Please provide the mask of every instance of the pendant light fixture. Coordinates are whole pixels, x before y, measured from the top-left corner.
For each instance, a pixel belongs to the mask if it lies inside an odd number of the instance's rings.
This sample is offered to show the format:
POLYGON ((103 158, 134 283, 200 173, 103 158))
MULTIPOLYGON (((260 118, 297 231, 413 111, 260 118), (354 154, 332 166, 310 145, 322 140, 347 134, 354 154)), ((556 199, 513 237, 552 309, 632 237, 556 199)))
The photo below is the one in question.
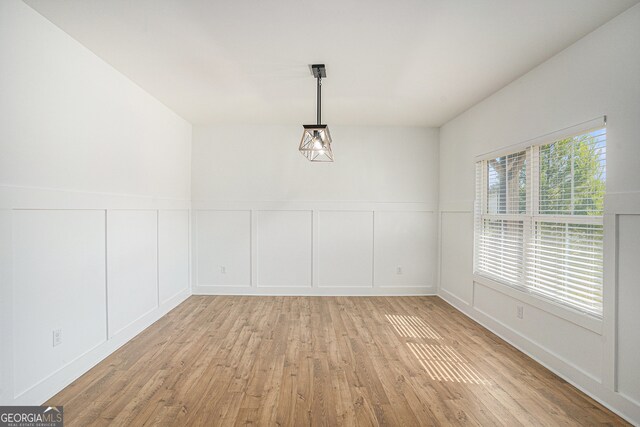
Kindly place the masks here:
POLYGON ((299 150, 309 161, 316 162, 334 162, 331 146, 332 141, 327 124, 321 124, 321 92, 322 78, 326 78, 326 70, 324 64, 312 64, 311 68, 313 75, 317 80, 317 123, 314 125, 303 125, 304 130, 302 138, 300 143, 299 150))

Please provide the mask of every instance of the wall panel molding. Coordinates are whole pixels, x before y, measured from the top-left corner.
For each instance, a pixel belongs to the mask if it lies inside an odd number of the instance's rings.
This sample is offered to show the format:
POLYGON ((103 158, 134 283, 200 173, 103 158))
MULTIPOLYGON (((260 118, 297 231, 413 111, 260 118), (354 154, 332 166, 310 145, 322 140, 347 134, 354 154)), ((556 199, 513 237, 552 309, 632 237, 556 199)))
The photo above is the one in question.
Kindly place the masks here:
MULTIPOLYGON (((1 253, 8 252, 10 256, 1 258, 0 275, 3 285, 0 293, 2 298, 2 334, 8 344, 0 346, 0 380, 0 405, 29 405, 42 403, 153 323, 191 295, 189 250, 190 228, 190 212, 181 201, 157 204, 147 198, 127 197, 133 203, 115 203, 116 208, 99 209, 98 207, 110 206, 113 200, 108 196, 102 201, 99 193, 74 193, 73 200, 59 199, 49 205, 45 202, 37 203, 39 192, 32 189, 19 189, 20 196, 32 204, 20 204, 20 208, 0 209, 0 230, 2 234, 1 253), (24 241, 24 233, 16 234, 16 215, 38 218, 57 218, 61 217, 100 218, 97 230, 91 233, 66 232, 59 226, 38 231, 44 239, 58 235, 70 242, 85 238, 100 244, 103 252, 96 255, 84 248, 80 253, 92 258, 81 265, 102 263, 103 278, 98 297, 103 299, 104 308, 95 312, 104 322, 101 341, 64 357, 64 364, 48 369, 46 374, 36 372, 37 377, 15 383, 13 369, 17 369, 14 359, 16 340, 15 328, 12 302, 16 286, 21 286, 11 273, 21 264, 26 265, 29 248, 37 248, 43 245, 23 245, 24 250, 16 252, 15 245, 24 241), (110 239, 107 230, 107 216, 112 215, 128 217, 144 212, 143 224, 149 233, 152 244, 145 249, 154 260, 152 268, 145 270, 144 274, 154 291, 153 298, 145 303, 148 307, 125 325, 107 333, 106 325, 109 321, 106 296, 113 284, 105 274, 110 263, 107 253, 110 239), (169 269, 177 269, 183 277, 179 286, 167 286, 172 291, 159 301, 160 272, 169 281, 174 280, 156 262, 159 247, 158 234, 165 217, 177 215, 185 222, 177 233, 184 233, 178 259, 169 269), (3 306, 8 300, 10 307, 3 306)), ((56 354, 75 342, 81 334, 69 326, 56 320, 61 315, 56 315, 40 326, 34 325, 38 330, 31 334, 34 341, 42 341, 51 350, 52 329, 63 327, 63 344, 52 349, 56 354)), ((35 274, 48 267, 39 256, 39 261, 31 262, 29 269, 35 274)), ((56 250, 58 256, 75 266, 71 252, 56 250)), ((37 352, 28 357, 37 363, 37 357, 46 357, 46 353, 37 352)), ((67 272, 74 274, 75 267, 68 267, 67 272)), ((63 313, 69 310, 64 308, 65 300, 61 300, 63 313)), ((77 319, 80 323, 92 321, 85 319, 77 319)), ((51 198, 55 198, 56 190, 52 190, 51 198)), ((129 262, 136 262, 133 256, 129 262)), ((126 265, 121 263, 121 267, 127 269, 126 265)), ((19 356, 23 362, 26 357, 19 356)), ((111 309, 118 309, 111 304, 111 309)), ((78 223, 74 220, 68 224, 78 223)), ((46 246, 41 249, 47 251, 46 246)))
POLYGON ((13 211, 9 209, 0 209, 0 335, 7 344, 0 346, 0 405, 7 404, 13 401, 14 383, 13 328, 13 317, 14 313, 13 298, 13 211))
POLYGON ((250 287, 254 281, 253 253, 255 246, 253 239, 253 213, 249 210, 208 210, 192 211, 193 223, 192 236, 193 248, 192 253, 193 277, 194 283, 206 286, 219 286, 250 287))
POLYGON ((14 210, 12 223, 13 231, 13 302, 16 308, 13 318, 13 337, 12 344, 14 359, 13 396, 17 397, 39 384, 42 380, 88 351, 107 341, 107 303, 105 299, 106 276, 105 271, 106 265, 105 212, 98 210, 14 210), (62 341, 58 346, 53 343, 53 330, 62 330, 62 341))
POLYGON ((436 288, 435 271, 437 229, 434 207, 423 203, 333 202, 213 202, 194 203, 193 258, 194 271, 201 271, 200 262, 216 265, 222 264, 228 251, 238 249, 238 245, 217 241, 199 226, 201 215, 218 216, 222 222, 218 226, 227 231, 234 230, 225 240, 231 242, 236 235, 242 241, 251 241, 249 247, 243 246, 242 268, 250 279, 224 283, 194 274, 193 291, 197 294, 326 295, 416 295, 433 294, 436 288), (397 257, 384 256, 384 246, 393 243, 379 240, 375 243, 376 236, 392 236, 397 232, 403 236, 394 245, 407 250, 398 250, 397 257), (392 221, 384 222, 376 232, 374 219, 392 217, 392 221), (375 281, 374 270, 383 268, 387 277, 375 281), (394 278, 397 264, 407 273, 394 278), (400 220, 400 230, 386 230, 397 222, 393 218, 400 220), (247 218, 241 221, 237 219, 238 214, 247 218), (353 252, 364 251, 367 255, 353 252), (208 257, 205 262, 200 256, 208 257))
POLYGON ((318 212, 318 224, 317 243, 318 249, 317 268, 319 272, 318 287, 328 288, 373 287, 374 253, 374 211, 331 211, 323 210, 318 212))
POLYGON ((640 191, 632 191, 628 192, 605 193, 605 214, 630 215, 640 215, 640 191))
POLYGON ((439 212, 444 213, 449 212, 447 213, 464 212, 474 212, 474 202, 473 198, 468 200, 440 201, 439 212))
POLYGON ((185 300, 191 295, 190 290, 186 290, 171 298, 155 310, 138 319, 123 329, 117 334, 100 345, 89 350, 50 375, 42 379, 38 384, 11 400, 11 405, 32 405, 36 402, 43 403, 89 370, 165 315, 185 300))
POLYGON ((190 215, 188 210, 158 210, 158 305, 162 304, 190 288, 190 251, 191 247, 190 240, 190 215))
POLYGON ((638 301, 640 301, 640 289, 638 282, 640 275, 640 268, 637 255, 640 251, 640 214, 624 214, 617 216, 616 225, 617 231, 615 269, 615 277, 616 281, 615 296, 610 297, 612 307, 615 311, 615 316, 610 327, 615 331, 615 340, 611 345, 611 351, 608 357, 615 358, 611 362, 614 368, 611 373, 613 377, 613 389, 635 403, 640 407, 640 372, 637 355, 640 351, 640 335, 637 330, 640 323, 638 319, 638 301))
POLYGON ((312 238, 313 232, 313 210, 257 210, 255 215, 256 223, 255 245, 256 249, 255 268, 257 273, 255 287, 272 288, 292 287, 296 288, 312 286, 312 260, 315 243, 312 238))
POLYGON ((436 212, 438 207, 434 204, 418 202, 397 202, 353 201, 213 201, 193 200, 191 206, 194 211, 203 210, 280 210, 284 211, 293 210, 328 211, 403 211, 436 212))
POLYGON ((107 285, 108 329, 110 338, 118 333, 129 325, 156 309, 159 305, 158 256, 158 211, 152 210, 108 210, 106 223, 107 249, 107 285))
POLYGON ((435 286, 437 263, 437 215, 427 211, 376 211, 374 217, 374 287, 381 288, 428 286, 435 286))

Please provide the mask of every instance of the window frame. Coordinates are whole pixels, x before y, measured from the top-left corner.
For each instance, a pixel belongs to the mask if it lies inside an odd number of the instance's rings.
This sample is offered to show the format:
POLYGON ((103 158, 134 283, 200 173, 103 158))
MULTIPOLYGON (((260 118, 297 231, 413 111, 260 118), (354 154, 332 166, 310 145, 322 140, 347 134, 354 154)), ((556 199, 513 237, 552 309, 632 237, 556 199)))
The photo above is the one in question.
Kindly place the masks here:
MULTIPOLYGON (((478 268, 479 234, 478 222, 487 219, 523 221, 523 262, 525 266, 528 261, 529 252, 526 248, 527 244, 532 241, 534 225, 543 222, 553 222, 567 224, 591 224, 601 226, 603 234, 603 257, 604 259, 605 225, 605 211, 600 215, 556 215, 540 213, 540 179, 539 168, 534 166, 533 157, 540 158, 540 147, 560 140, 577 136, 601 129, 606 130, 606 117, 601 117, 581 124, 483 154, 475 157, 474 164, 477 168, 478 162, 485 166, 489 160, 526 150, 526 208, 524 213, 512 214, 488 214, 488 177, 487 167, 480 167, 480 183, 476 182, 476 199, 474 203, 474 234, 473 273, 474 281, 584 327, 597 333, 601 333, 606 304, 604 300, 606 273, 603 272, 602 289, 603 298, 601 312, 597 314, 570 305, 552 297, 547 297, 531 289, 527 284, 527 270, 523 267, 523 273, 518 283, 508 283, 478 268)), ((476 181, 479 175, 476 169, 476 181)), ((535 165, 540 165, 538 160, 535 165)))

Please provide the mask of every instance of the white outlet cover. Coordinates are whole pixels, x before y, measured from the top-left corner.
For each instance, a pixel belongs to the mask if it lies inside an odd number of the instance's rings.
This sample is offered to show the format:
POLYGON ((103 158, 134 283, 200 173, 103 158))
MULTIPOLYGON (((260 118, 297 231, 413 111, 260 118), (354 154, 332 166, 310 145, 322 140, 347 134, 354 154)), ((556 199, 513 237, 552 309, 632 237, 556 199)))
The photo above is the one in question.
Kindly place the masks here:
POLYGON ((62 342, 62 329, 57 329, 53 330, 53 347, 60 345, 62 342))

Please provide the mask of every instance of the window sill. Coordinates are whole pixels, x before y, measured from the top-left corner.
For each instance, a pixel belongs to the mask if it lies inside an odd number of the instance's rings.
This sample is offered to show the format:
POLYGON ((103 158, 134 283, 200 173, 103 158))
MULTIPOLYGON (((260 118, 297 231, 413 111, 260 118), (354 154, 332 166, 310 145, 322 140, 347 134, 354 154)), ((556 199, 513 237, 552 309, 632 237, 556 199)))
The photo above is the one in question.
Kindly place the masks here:
POLYGON ((499 282, 493 279, 484 276, 478 273, 473 273, 474 282, 499 292, 503 294, 546 312, 557 317, 568 321, 602 336, 603 324, 602 319, 596 318, 587 314, 547 300, 516 288, 499 282))

